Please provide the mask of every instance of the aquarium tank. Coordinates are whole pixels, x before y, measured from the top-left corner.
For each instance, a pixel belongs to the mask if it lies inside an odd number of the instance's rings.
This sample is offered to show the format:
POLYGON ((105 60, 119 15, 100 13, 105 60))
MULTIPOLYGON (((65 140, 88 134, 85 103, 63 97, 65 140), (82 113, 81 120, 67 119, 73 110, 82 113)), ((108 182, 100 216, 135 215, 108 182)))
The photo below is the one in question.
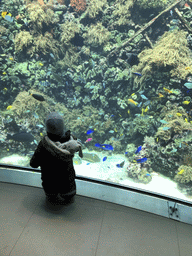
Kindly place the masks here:
POLYGON ((130 186, 192 202, 192 0, 70 0, 0 0, 0 155, 0 163, 29 167, 30 159, 41 139, 46 135, 45 118, 50 112, 55 111, 62 115, 66 129, 71 131, 82 143, 84 156, 81 160, 77 153, 73 160, 76 174, 126 186, 130 186))

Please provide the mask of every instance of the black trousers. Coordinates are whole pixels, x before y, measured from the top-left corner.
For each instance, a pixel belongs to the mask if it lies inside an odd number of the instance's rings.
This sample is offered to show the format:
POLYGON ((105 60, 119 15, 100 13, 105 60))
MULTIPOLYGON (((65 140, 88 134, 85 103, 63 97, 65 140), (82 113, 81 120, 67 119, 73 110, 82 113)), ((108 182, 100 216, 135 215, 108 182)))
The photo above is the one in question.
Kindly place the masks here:
POLYGON ((45 194, 48 200, 53 202, 58 201, 59 197, 60 198, 66 201, 66 202, 71 200, 76 194, 76 185, 75 180, 72 182, 70 182, 66 184, 66 181, 65 183, 57 182, 43 181, 42 184, 45 194))

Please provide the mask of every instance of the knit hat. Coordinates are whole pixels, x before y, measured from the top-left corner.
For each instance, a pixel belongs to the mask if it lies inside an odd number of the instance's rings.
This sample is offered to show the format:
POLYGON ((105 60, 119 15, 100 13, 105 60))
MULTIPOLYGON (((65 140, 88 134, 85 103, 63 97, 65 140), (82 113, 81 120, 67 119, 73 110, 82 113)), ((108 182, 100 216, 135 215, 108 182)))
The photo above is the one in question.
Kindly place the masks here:
POLYGON ((64 124, 62 116, 56 112, 51 112, 47 117, 45 121, 46 129, 48 135, 50 139, 54 140, 55 141, 59 140, 63 136, 65 132, 64 131, 64 124))

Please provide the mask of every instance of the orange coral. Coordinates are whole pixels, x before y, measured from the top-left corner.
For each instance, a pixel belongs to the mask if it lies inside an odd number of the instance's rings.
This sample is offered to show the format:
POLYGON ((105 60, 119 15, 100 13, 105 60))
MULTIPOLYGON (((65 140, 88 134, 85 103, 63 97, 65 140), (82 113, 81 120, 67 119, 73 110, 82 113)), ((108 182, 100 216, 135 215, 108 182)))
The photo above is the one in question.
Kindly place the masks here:
POLYGON ((83 12, 85 10, 86 6, 86 0, 70 0, 70 4, 76 12, 83 12))

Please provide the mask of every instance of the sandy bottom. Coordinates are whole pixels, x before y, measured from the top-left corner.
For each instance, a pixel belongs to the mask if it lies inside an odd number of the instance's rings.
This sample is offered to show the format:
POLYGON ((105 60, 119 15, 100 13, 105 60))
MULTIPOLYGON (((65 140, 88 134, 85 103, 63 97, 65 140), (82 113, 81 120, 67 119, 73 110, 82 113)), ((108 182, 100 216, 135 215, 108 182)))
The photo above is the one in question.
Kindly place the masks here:
POLYGON ((74 165, 75 169, 77 175, 79 175, 90 178, 95 178, 106 181, 110 181, 126 186, 134 187, 135 188, 139 188, 143 190, 157 193, 163 195, 169 196, 187 201, 192 202, 192 198, 180 192, 177 188, 177 183, 170 179, 162 175, 157 173, 153 173, 151 182, 147 184, 137 183, 133 179, 129 178, 127 172, 124 168, 119 168, 115 166, 125 160, 127 162, 126 158, 122 155, 118 155, 108 156, 107 154, 95 152, 90 153, 96 153, 100 157, 101 161, 98 163, 89 163, 89 165, 87 161, 82 160, 82 164, 78 165, 74 165), (107 160, 103 162, 103 159, 107 155, 107 160))

